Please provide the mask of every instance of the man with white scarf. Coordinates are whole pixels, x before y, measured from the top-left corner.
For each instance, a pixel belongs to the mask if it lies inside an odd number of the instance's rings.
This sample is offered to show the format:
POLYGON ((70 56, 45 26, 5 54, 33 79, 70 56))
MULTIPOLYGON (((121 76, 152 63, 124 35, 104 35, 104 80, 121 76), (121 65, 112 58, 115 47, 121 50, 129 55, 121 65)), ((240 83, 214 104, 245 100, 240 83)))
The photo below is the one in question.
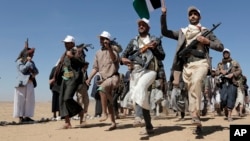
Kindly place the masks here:
POLYGON ((138 20, 137 24, 138 24, 138 34, 135 38, 131 39, 125 50, 123 52, 121 56, 121 63, 128 66, 132 65, 133 69, 130 76, 130 88, 131 98, 135 105, 135 116, 138 117, 144 118, 146 131, 146 134, 150 134, 154 133, 153 126, 151 122, 150 109, 150 102, 149 104, 150 93, 148 90, 150 86, 155 80, 157 75, 157 71, 150 66, 159 65, 153 62, 153 57, 160 61, 164 60, 165 56, 165 53, 162 47, 161 39, 149 34, 150 27, 149 20, 144 18, 138 20), (129 58, 135 54, 140 60, 146 60, 145 64, 150 63, 144 66, 138 61, 129 58), (143 47, 147 47, 146 51, 142 53, 137 54, 135 53, 133 54, 134 51, 141 51, 143 47))
POLYGON ((201 129, 202 125, 200 119, 200 109, 202 86, 202 82, 205 78, 209 69, 210 65, 209 52, 209 48, 217 51, 222 52, 224 47, 220 40, 216 38, 216 36, 212 33, 205 37, 200 35, 208 30, 200 24, 201 15, 200 10, 193 6, 188 8, 188 15, 189 25, 186 27, 175 31, 168 29, 166 18, 167 9, 164 4, 162 7, 161 24, 161 31, 164 36, 178 41, 176 51, 176 55, 175 55, 172 68, 174 72, 174 76, 173 85, 178 85, 181 73, 182 73, 182 77, 187 86, 189 101, 189 110, 192 117, 192 124, 196 125, 196 130, 194 130, 194 134, 200 134, 202 130, 201 129), (185 54, 186 60, 184 61, 178 57, 178 53, 184 48, 188 46, 193 40, 197 40, 199 42, 193 52, 199 52, 199 54, 203 54, 202 56, 198 56, 198 55, 192 52, 185 54))

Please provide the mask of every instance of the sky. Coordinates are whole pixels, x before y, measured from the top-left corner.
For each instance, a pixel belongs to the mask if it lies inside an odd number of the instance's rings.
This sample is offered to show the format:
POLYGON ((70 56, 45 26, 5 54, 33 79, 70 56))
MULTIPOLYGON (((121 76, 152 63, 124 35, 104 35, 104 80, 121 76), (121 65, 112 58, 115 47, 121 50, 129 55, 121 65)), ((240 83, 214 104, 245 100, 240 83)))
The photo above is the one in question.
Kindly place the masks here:
MULTIPOLYGON (((73 0, 75 1, 64 0, 1 0, 0 9, 0 15, 1 19, 0 26, 0 59, 0 101, 13 101, 14 89, 17 73, 15 60, 22 49, 27 38, 29 39, 29 46, 36 48, 35 54, 33 58, 40 73, 36 76, 38 85, 35 89, 35 93, 36 101, 51 101, 52 97, 48 82, 51 69, 65 50, 62 40, 68 35, 74 36, 77 44, 85 43, 94 45, 94 49, 88 49, 86 59, 90 64, 88 70, 89 74, 93 64, 94 55, 100 47, 98 36, 102 31, 108 31, 124 49, 128 44, 131 39, 138 35, 137 22, 139 18, 132 5, 133 0, 73 0)), ((249 62, 250 50, 248 42, 250 39, 249 32, 250 34, 249 3, 247 0, 232 1, 224 0, 165 0, 167 11, 168 27, 173 30, 177 30, 188 25, 187 8, 192 5, 197 7, 201 12, 201 19, 200 23, 207 28, 211 28, 213 24, 222 23, 213 33, 219 38, 226 48, 230 49, 232 58, 239 62, 243 70, 243 74, 250 78, 250 67, 249 62)), ((163 37, 162 42, 166 55, 164 63, 167 79, 169 78, 170 70, 175 52, 177 43, 175 40, 170 39, 163 37)), ((160 23, 161 10, 157 9, 150 13, 150 34, 157 36, 161 36, 160 23)), ((222 53, 210 49, 210 54, 214 68, 217 64, 222 58, 222 53)), ((127 66, 121 66, 119 72, 124 73, 127 71, 127 66)))

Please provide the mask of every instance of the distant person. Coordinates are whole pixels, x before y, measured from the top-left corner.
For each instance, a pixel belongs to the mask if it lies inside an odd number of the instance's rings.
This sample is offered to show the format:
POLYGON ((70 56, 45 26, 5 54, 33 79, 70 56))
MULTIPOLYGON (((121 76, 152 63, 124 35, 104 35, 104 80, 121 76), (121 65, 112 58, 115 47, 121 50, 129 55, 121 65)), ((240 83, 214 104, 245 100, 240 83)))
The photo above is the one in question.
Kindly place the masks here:
POLYGON ((91 98, 92 96, 95 100, 95 108, 94 117, 101 117, 102 111, 101 99, 98 91, 99 85, 96 83, 101 80, 99 73, 97 73, 94 78, 92 89, 91 94, 91 98))
POLYGON ((155 81, 152 85, 152 89, 150 95, 150 102, 151 110, 154 111, 154 116, 155 114, 156 118, 160 116, 160 111, 161 103, 164 99, 163 97, 163 93, 161 88, 161 84, 160 80, 155 80, 155 81))
POLYGON ((209 100, 210 104, 210 108, 212 113, 212 117, 213 115, 214 117, 216 112, 219 117, 221 114, 221 107, 220 105, 221 101, 221 97, 219 92, 219 88, 217 84, 218 82, 218 77, 216 75, 216 70, 217 69, 213 68, 212 67, 211 74, 208 78, 210 84, 209 85, 208 94, 209 92, 210 102, 209 100))
POLYGON ((124 74, 120 73, 119 74, 120 79, 119 83, 118 81, 119 85, 113 92, 113 105, 115 114, 115 118, 118 119, 120 119, 119 111, 120 107, 120 103, 118 102, 122 92, 124 88, 124 74))
POLYGON ((121 97, 121 106, 123 110, 122 110, 123 112, 122 117, 127 117, 125 116, 130 114, 132 109, 133 109, 133 106, 131 98, 131 93, 129 92, 130 88, 130 75, 132 71, 133 67, 132 69, 132 65, 128 65, 128 67, 127 65, 128 69, 126 73, 125 72, 124 81, 124 88, 123 90, 120 99, 121 97))
POLYGON ((60 90, 60 86, 62 79, 59 81, 56 82, 58 83, 52 83, 56 67, 59 64, 57 63, 52 69, 50 74, 49 77, 49 81, 50 89, 52 93, 52 105, 51 105, 52 107, 51 108, 53 115, 51 119, 52 120, 59 120, 61 119, 59 109, 59 100, 60 90))
MULTIPOLYGON (((187 98, 188 100, 187 91, 185 87, 185 84, 182 78, 180 78, 178 84, 174 84, 173 86, 173 71, 171 71, 170 80, 168 83, 170 84, 171 82, 171 87, 170 85, 169 90, 171 90, 171 100, 170 102, 171 108, 175 113, 176 111, 176 116, 178 116, 180 111, 181 117, 180 121, 181 119, 183 122, 185 115, 185 111, 187 111, 187 107, 188 103, 187 98)), ((181 73, 180 75, 182 75, 181 73)))
POLYGON ((245 115, 245 107, 246 103, 245 98, 247 95, 245 94, 246 90, 246 75, 245 77, 242 73, 241 77, 240 75, 239 78, 237 82, 238 82, 237 95, 235 106, 236 111, 237 111, 239 116, 242 117, 245 115))
POLYGON ((25 46, 16 60, 16 65, 18 74, 15 86, 14 99, 14 106, 13 117, 18 118, 19 118, 19 123, 28 122, 33 122, 34 120, 30 118, 34 116, 35 104, 35 88, 37 84, 36 80, 36 76, 39 72, 37 67, 36 66, 34 61, 32 60, 34 55, 35 49, 36 48, 32 48, 28 47, 28 41, 26 41, 25 46))

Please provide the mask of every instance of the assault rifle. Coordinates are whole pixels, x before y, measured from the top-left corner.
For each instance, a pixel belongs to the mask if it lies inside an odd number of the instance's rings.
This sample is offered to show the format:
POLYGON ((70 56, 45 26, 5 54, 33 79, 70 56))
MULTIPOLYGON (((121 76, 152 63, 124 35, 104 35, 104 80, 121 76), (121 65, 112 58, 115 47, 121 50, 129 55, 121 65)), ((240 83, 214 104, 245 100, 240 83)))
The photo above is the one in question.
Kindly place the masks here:
MULTIPOLYGON (((135 51, 131 51, 133 52, 129 54, 133 54, 128 57, 128 59, 131 61, 135 61, 143 67, 146 67, 148 64, 150 60, 149 59, 153 56, 148 56, 140 57, 140 55, 146 52, 149 47, 150 43, 145 45, 142 47, 142 48, 134 50, 135 51)), ((163 36, 158 37, 160 38, 156 38, 156 40, 154 40, 158 46, 159 42, 160 44, 161 39, 163 36)))
POLYGON ((81 43, 83 44, 76 45, 76 48, 72 48, 71 50, 73 55, 77 55, 76 56, 85 58, 86 54, 85 55, 85 51, 88 51, 88 47, 92 49, 94 49, 93 45, 91 44, 87 44, 81 43))
POLYGON ((113 47, 113 49, 114 49, 119 53, 123 51, 122 47, 116 40, 116 38, 113 38, 110 42, 111 47, 113 47))
POLYGON ((225 77, 227 76, 225 75, 228 75, 231 71, 233 67, 233 64, 228 70, 227 68, 226 74, 221 74, 217 77, 218 79, 218 81, 220 84, 224 82, 223 80, 225 79, 229 79, 225 77))
POLYGON ((81 48, 85 50, 86 51, 88 51, 87 47, 88 49, 88 47, 92 49, 94 49, 93 45, 91 44, 87 44, 81 43, 83 44, 80 44, 75 47, 80 48, 81 48))
MULTIPOLYGON (((75 56, 76 56, 80 57, 85 60, 85 55, 86 57, 85 51, 89 51, 88 50, 87 48, 90 47, 88 48, 94 49, 94 46, 91 44, 87 44, 81 43, 83 44, 76 45, 76 48, 71 49, 72 54, 75 56)), ((61 71, 63 67, 63 60, 66 54, 66 52, 64 52, 61 57, 58 63, 54 72, 53 79, 54 77, 55 81, 60 81, 57 83, 61 83, 61 77, 58 77, 62 71, 61 71), (59 79, 59 80, 56 79, 60 78, 59 79)))
MULTIPOLYGON (((188 46, 183 49, 177 54, 179 58, 181 58, 185 57, 186 54, 191 53, 191 51, 197 47, 197 44, 200 42, 196 39, 192 41, 188 46)), ((221 23, 219 23, 215 25, 213 23, 213 28, 212 29, 205 32, 200 36, 206 37, 218 27, 221 23)))
POLYGON ((25 42, 24 51, 23 57, 22 57, 24 62, 28 61, 27 60, 28 54, 29 43, 28 42, 28 37, 25 42))

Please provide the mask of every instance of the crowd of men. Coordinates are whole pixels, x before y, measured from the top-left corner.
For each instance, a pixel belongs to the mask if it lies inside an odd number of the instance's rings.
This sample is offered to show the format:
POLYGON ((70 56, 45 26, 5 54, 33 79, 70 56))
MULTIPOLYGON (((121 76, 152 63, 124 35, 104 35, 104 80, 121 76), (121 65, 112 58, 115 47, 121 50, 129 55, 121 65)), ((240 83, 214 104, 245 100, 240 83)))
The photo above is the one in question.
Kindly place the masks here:
MULTIPOLYGON (((107 130, 114 130, 117 128, 116 121, 129 115, 135 116, 133 124, 136 127, 145 127, 145 134, 154 134, 154 127, 151 121, 152 111, 157 118, 162 115, 159 113, 174 111, 177 117, 181 113, 181 120, 185 120, 185 116, 189 115, 191 118, 191 122, 196 128, 193 133, 198 134, 202 134, 202 124, 200 119, 210 111, 212 116, 226 116, 229 122, 233 122, 232 112, 235 108, 241 118, 246 115, 247 105, 249 105, 247 80, 240 66, 240 63, 233 59, 230 52, 216 36, 200 23, 201 16, 200 10, 194 6, 188 7, 188 14, 189 26, 175 31, 169 29, 167 25, 167 8, 162 5, 162 15, 160 16, 162 36, 168 38, 173 39, 177 41, 176 53, 173 62, 171 70, 171 76, 167 79, 164 67, 165 51, 161 42, 162 37, 157 37, 150 33, 150 22, 147 18, 142 18, 137 21, 138 31, 138 35, 132 38, 126 47, 122 49, 118 43, 111 40, 111 34, 104 30, 98 37, 100 41, 100 49, 96 52, 90 74, 88 75, 87 71, 89 63, 85 59, 85 55, 83 49, 75 45, 75 40, 73 36, 67 35, 63 41, 65 47, 65 51, 62 56, 52 70, 49 79, 50 88, 53 94, 52 103, 53 120, 59 119, 63 119, 65 122, 61 129, 68 129, 72 128, 71 119, 75 119, 79 120, 79 127, 85 127, 88 113, 89 99, 88 89, 91 84, 93 84, 91 96, 96 99, 95 117, 99 117, 100 123, 110 118, 111 124, 107 130), (222 61, 218 63, 217 67, 212 67, 209 52, 210 48, 222 53, 222 61), (128 69, 125 75, 119 72, 120 65, 126 65, 128 69), (76 101, 73 96, 77 97, 76 101)), ((35 76, 39 73, 32 59, 35 50, 26 46, 17 59, 18 79, 18 83, 15 88, 14 117, 19 118, 20 123, 34 120, 29 117, 34 117, 34 89, 36 85, 35 76), (28 107, 23 107, 23 105, 31 105, 28 107), (29 100, 24 100, 29 96, 29 100)))

